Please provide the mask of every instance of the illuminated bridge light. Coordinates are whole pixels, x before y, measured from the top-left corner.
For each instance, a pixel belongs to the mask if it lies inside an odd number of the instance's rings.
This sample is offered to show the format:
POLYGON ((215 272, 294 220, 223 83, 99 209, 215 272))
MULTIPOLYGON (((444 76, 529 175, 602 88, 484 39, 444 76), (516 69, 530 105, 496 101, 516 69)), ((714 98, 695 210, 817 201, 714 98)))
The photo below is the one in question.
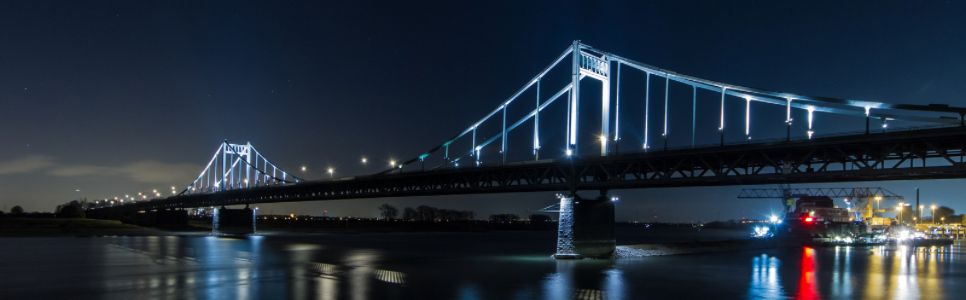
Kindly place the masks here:
POLYGON ((813 128, 813 119, 815 107, 813 106, 808 106, 807 109, 808 114, 807 117, 807 122, 808 128, 807 132, 808 140, 812 138, 814 133, 813 128))

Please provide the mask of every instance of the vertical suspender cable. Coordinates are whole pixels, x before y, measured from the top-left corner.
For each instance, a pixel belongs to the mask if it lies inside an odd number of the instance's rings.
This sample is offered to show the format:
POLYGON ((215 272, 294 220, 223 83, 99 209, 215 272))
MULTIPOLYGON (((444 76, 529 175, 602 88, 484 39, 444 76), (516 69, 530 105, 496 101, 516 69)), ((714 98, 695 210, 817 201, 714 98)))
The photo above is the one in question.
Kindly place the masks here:
POLYGON ((644 117, 644 139, 643 148, 646 152, 649 147, 649 109, 650 87, 650 73, 646 71, 645 76, 646 85, 645 92, 644 117))

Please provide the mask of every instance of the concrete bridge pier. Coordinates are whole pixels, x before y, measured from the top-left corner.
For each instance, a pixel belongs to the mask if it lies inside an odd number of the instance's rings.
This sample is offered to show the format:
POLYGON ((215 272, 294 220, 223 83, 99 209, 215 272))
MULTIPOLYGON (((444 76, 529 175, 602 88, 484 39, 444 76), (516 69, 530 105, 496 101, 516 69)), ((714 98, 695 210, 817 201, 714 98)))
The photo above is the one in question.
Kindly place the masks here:
POLYGON ((557 250, 554 257, 558 259, 579 259, 584 257, 597 258, 608 258, 612 256, 616 248, 616 241, 614 229, 615 219, 615 209, 613 201, 607 195, 606 191, 601 191, 600 195, 593 199, 584 199, 575 193, 570 195, 560 196, 560 204, 558 228, 557 250))
POLYGON ((212 217, 212 234, 253 234, 256 230, 256 215, 257 209, 252 209, 247 206, 241 209, 230 209, 223 206, 214 210, 212 217))

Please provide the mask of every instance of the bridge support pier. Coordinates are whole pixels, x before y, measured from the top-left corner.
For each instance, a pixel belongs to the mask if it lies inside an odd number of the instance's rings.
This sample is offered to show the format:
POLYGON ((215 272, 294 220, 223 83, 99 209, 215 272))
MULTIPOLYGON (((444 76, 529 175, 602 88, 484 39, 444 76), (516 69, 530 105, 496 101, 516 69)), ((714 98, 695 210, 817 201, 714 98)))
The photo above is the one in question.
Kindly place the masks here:
POLYGON ((596 199, 582 199, 576 194, 560 197, 560 209, 559 214, 557 248, 554 257, 558 259, 577 259, 585 257, 596 258, 608 258, 612 256, 616 248, 616 241, 614 229, 615 217, 614 204, 608 196, 603 192, 596 199))
POLYGON ((240 209, 230 209, 223 207, 214 210, 212 217, 212 234, 253 234, 256 230, 256 211, 247 207, 240 209))

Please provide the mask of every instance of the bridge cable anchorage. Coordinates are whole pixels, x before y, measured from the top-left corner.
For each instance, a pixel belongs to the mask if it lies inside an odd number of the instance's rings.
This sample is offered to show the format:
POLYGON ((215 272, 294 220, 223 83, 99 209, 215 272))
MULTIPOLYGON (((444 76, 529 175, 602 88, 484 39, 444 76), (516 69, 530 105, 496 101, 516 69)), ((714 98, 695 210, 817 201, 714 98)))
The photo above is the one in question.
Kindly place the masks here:
POLYGON ((232 144, 224 140, 205 167, 192 183, 188 185, 177 196, 196 193, 215 192, 236 189, 285 184, 294 184, 304 180, 283 170, 262 155, 256 148, 249 143, 243 144, 232 144))

